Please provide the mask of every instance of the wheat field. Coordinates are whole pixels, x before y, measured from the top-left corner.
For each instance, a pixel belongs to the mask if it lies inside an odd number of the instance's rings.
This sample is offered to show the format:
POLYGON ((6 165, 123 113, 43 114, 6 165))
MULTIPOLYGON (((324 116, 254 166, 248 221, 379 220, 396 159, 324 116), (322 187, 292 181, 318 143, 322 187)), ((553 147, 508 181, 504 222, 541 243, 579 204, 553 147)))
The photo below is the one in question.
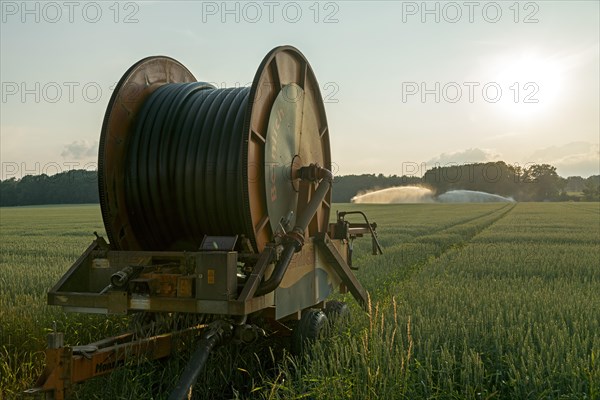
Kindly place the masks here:
MULTIPOLYGON (((334 328, 328 337, 318 343, 303 357, 290 357, 285 342, 266 339, 247 347, 229 346, 213 353, 194 390, 195 398, 430 399, 600 399, 600 203, 521 203, 507 204, 335 205, 340 210, 362 209, 377 224, 384 255, 370 256, 370 240, 356 241, 354 265, 361 268, 355 273, 371 295, 368 311, 362 311, 348 294, 335 296, 349 303, 352 314, 348 324, 334 328)), ((20 398, 21 391, 33 385, 42 368, 46 333, 54 327, 65 333, 67 344, 83 344, 127 330, 128 318, 64 313, 59 309, 46 305, 46 293, 93 239, 93 232, 104 233, 98 205, 42 207, 0 208, 0 399, 20 398)), ((136 361, 106 377, 97 378, 77 387, 73 397, 107 399, 167 398, 189 355, 184 351, 167 361, 147 363, 136 361)))

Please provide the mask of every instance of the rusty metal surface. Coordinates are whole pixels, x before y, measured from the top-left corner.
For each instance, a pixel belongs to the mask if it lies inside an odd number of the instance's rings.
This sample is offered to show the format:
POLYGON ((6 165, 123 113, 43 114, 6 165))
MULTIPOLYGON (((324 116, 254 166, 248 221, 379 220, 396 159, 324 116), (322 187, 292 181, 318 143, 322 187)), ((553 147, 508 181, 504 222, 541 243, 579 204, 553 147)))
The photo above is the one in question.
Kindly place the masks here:
MULTIPOLYGON (((302 132, 309 127, 313 131, 318 132, 314 144, 305 146, 308 154, 312 154, 321 165, 330 170, 331 162, 328 127, 323 103, 317 80, 312 69, 303 54, 293 46, 282 46, 274 49, 265 56, 258 69, 254 78, 250 94, 251 109, 246 128, 248 136, 247 157, 249 161, 245 174, 248 183, 246 196, 248 200, 252 224, 258 249, 262 250, 273 234, 271 218, 266 202, 270 200, 270 192, 266 189, 264 175, 256 173, 262 171, 265 158, 269 123, 273 106, 283 87, 292 84, 296 85, 303 90, 302 118, 299 142, 296 138, 296 145, 299 145, 299 155, 303 157, 303 143, 302 132)), ((331 194, 330 190, 308 228, 309 237, 321 228, 325 229, 328 224, 331 194)), ((296 214, 301 213, 315 187, 311 185, 302 185, 298 198, 298 207, 296 214)), ((304 164, 305 160, 294 160, 294 164, 304 164)), ((304 155, 308 159, 308 155, 304 155)))
POLYGON ((108 104, 104 119, 100 137, 98 161, 98 178, 100 201, 103 219, 110 244, 113 249, 120 249, 141 250, 139 242, 131 230, 129 212, 125 199, 124 184, 124 174, 126 154, 137 114, 148 96, 165 83, 182 82, 192 82, 196 81, 192 73, 181 64, 172 58, 161 56, 156 56, 142 59, 131 67, 123 76, 117 85, 108 104))
POLYGON ((177 350, 175 339, 197 334, 204 326, 196 326, 173 333, 160 335, 138 340, 133 340, 134 335, 128 334, 106 339, 83 347, 84 348, 97 348, 82 355, 76 353, 77 348, 70 347, 48 348, 45 352, 46 359, 45 368, 36 383, 36 387, 25 391, 26 394, 36 394, 46 392, 49 397, 58 400, 67 399, 74 384, 99 376, 110 373, 116 369, 125 365, 125 360, 137 357, 141 360, 154 360, 164 358, 177 350), (100 342, 105 346, 100 348, 100 342))
MULTIPOLYGON (((265 163, 267 141, 272 142, 269 124, 274 125, 274 104, 278 96, 287 96, 294 124, 280 133, 289 148, 278 147, 276 151, 285 153, 285 160, 271 156, 268 162, 282 164, 293 176, 293 170, 312 162, 330 169, 329 134, 323 103, 315 76, 306 59, 298 50, 290 46, 282 46, 274 49, 264 58, 256 73, 251 88, 208 89, 199 96, 223 98, 222 93, 229 91, 235 98, 238 113, 206 110, 207 114, 198 116, 187 137, 197 137, 193 128, 202 125, 205 139, 169 142, 170 128, 188 126, 176 118, 186 118, 185 111, 191 111, 190 103, 177 97, 182 91, 191 97, 192 90, 171 84, 196 82, 194 76, 180 63, 167 57, 152 57, 142 60, 131 67, 121 79, 108 105, 101 134, 99 156, 99 190, 104 223, 113 249, 134 250, 196 250, 203 235, 243 235, 250 241, 254 252, 260 252, 272 238, 282 216, 272 208, 295 209, 294 198, 299 198, 298 215, 309 201, 315 189, 313 184, 299 185, 293 182, 291 205, 271 197, 271 188, 264 183, 268 172, 265 163), (159 94, 167 93, 159 100, 165 115, 158 116, 154 113, 140 115, 159 94), (302 95, 297 100, 282 88, 293 88, 302 95), (180 159, 193 160, 182 165, 180 159), (243 98, 238 93, 244 92, 248 96, 243 98), (240 121, 239 133, 235 128, 240 121)), ((325 229, 329 216, 331 192, 329 192, 309 225, 309 235, 325 229)))

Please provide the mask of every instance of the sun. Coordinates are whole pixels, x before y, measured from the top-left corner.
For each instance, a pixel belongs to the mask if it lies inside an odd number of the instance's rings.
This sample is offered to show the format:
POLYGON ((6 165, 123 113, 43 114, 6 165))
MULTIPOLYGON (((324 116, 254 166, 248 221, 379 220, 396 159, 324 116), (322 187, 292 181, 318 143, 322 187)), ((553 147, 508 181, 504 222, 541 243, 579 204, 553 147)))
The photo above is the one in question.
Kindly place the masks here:
POLYGON ((508 58, 500 62, 497 67, 495 82, 501 91, 498 102, 501 111, 510 115, 523 117, 535 115, 548 110, 556 103, 560 95, 563 78, 563 73, 560 60, 552 57, 542 57, 533 53, 528 53, 508 58))

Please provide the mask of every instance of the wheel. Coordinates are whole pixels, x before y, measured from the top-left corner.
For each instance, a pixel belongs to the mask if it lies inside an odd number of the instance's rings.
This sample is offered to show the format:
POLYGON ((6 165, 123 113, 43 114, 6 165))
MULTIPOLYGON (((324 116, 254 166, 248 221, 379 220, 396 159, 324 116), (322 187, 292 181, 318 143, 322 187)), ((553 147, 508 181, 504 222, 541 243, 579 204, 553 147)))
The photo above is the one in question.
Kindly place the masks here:
POLYGON ((299 322, 292 333, 291 350, 293 354, 299 355, 303 353, 306 347, 306 345, 312 343, 323 336, 327 329, 328 325, 328 319, 323 311, 314 309, 304 311, 299 322))
POLYGON ((337 323, 344 324, 348 322, 350 318, 350 310, 348 306, 345 302, 335 301, 328 301, 325 307, 324 312, 331 324, 337 323))

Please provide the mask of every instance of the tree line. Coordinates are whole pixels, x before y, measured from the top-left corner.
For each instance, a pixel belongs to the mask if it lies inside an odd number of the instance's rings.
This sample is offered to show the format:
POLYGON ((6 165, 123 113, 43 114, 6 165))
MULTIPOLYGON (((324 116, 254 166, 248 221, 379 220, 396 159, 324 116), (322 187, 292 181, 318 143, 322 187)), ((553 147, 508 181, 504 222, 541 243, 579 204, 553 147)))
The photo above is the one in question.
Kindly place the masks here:
POLYGON ((462 189, 486 192, 512 198, 518 201, 546 201, 569 200, 568 196, 565 191, 566 181, 556 173, 556 168, 548 164, 535 164, 526 168, 510 165, 503 162, 489 162, 443 167, 438 167, 428 170, 423 177, 423 182, 434 189, 438 193, 443 193, 452 190, 462 189))
MULTIPOLYGON (((357 193, 397 186, 417 185, 430 188, 438 195, 451 190, 461 189, 487 192, 513 198, 518 201, 600 201, 600 174, 586 178, 576 177, 561 178, 556 172, 556 168, 547 164, 535 164, 526 168, 509 165, 503 162, 490 162, 431 168, 422 177, 373 174, 337 176, 335 180, 332 200, 339 203, 349 202, 357 193)), ((29 175, 20 179, 12 178, 0 182, 0 206, 22 206, 29 205, 99 203, 99 198, 96 171, 72 170, 54 175, 29 175)))
POLYGON ((0 182, 0 206, 19 206, 49 204, 70 204, 99 203, 97 176, 96 171, 78 170, 72 170, 49 176, 45 174, 37 175, 27 175, 20 179, 11 178, 0 182))
POLYGON ((584 178, 577 176, 565 178, 558 176, 555 167, 547 164, 534 164, 525 168, 500 162, 495 162, 454 165, 429 169, 422 178, 411 176, 388 176, 369 174, 336 177, 333 194, 333 202, 349 202, 356 193, 398 186, 418 185, 432 189, 437 195, 453 190, 469 190, 486 192, 512 198, 518 201, 600 201, 600 174, 584 178))

